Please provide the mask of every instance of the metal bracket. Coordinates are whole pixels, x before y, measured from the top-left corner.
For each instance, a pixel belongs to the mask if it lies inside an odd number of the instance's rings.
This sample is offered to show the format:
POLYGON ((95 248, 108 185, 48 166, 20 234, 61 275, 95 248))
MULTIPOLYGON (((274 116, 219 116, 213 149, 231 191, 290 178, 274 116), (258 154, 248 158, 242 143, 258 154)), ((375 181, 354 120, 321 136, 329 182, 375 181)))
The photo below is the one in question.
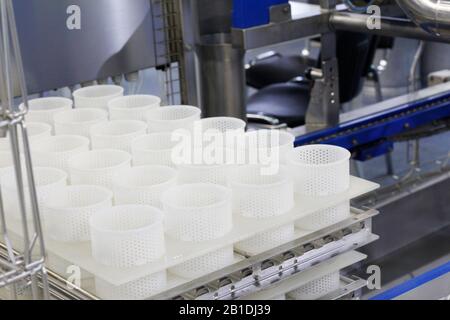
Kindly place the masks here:
POLYGON ((323 129, 327 127, 337 125, 339 122, 339 109, 340 105, 338 71, 338 63, 336 58, 331 58, 333 59, 322 61, 322 77, 315 80, 311 94, 311 97, 306 117, 306 126, 308 131, 313 131, 323 129))
POLYGON ((336 7, 337 1, 335 0, 320 0, 320 6, 322 10, 334 10, 336 7))
POLYGON ((270 6, 270 21, 271 23, 275 23, 287 21, 292 19, 291 5, 288 3, 285 4, 270 6))

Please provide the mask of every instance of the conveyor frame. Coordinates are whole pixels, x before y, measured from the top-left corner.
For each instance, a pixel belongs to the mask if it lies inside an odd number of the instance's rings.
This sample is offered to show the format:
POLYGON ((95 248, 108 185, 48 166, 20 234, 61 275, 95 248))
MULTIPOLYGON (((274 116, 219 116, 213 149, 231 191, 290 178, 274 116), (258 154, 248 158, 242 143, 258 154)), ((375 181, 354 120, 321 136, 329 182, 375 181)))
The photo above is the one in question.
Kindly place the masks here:
POLYGON ((356 249, 378 239, 375 235, 371 234, 371 219, 379 213, 375 210, 364 211, 353 208, 354 216, 342 222, 299 238, 282 246, 246 259, 236 264, 201 278, 167 291, 151 298, 155 299, 203 299, 224 300, 241 298, 248 294, 269 286, 274 282, 307 269, 338 254, 356 249), (366 237, 358 242, 354 236, 359 232, 367 232, 366 237))
MULTIPOLYGON (((269 286, 273 282, 310 268, 337 255, 356 249, 378 239, 379 238, 371 233, 371 219, 379 213, 375 210, 361 210, 352 208, 353 216, 345 221, 299 238, 291 242, 258 255, 254 256, 211 274, 174 288, 150 298, 153 299, 204 299, 221 300, 236 299, 269 286)), ((48 272, 50 292, 53 299, 64 300, 68 299, 83 300, 97 300, 96 296, 69 283, 62 277, 49 270, 48 272)), ((0 245, 0 258, 4 251, 4 246, 0 245)))

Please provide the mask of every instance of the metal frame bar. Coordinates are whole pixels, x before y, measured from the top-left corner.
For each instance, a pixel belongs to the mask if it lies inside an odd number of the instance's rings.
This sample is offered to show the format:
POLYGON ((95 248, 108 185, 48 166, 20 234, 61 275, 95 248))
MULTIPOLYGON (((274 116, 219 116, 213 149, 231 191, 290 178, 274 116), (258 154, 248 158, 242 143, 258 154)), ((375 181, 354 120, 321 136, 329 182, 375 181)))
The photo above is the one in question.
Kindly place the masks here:
POLYGON ((390 17, 380 17, 380 28, 367 28, 368 15, 348 12, 335 12, 330 15, 329 23, 331 29, 336 30, 358 32, 386 36, 391 36, 408 38, 436 42, 449 43, 450 41, 448 37, 439 37, 433 34, 428 33, 407 19, 390 17))
POLYGON ((358 277, 347 277, 341 275, 341 282, 345 285, 343 285, 336 291, 330 293, 318 299, 319 300, 341 300, 350 296, 353 295, 353 296, 362 289, 367 286, 367 280, 362 279, 358 277))
POLYGON ((183 34, 182 30, 181 5, 180 0, 151 0, 150 5, 153 16, 153 33, 155 41, 154 45, 156 64, 163 67, 164 77, 164 86, 166 93, 166 103, 174 105, 187 102, 187 88, 185 72, 184 57, 183 34), (158 29, 157 25, 163 26, 158 29))
MULTIPOLYGON (((12 247, 7 226, 8 219, 5 214, 2 201, 0 205, 1 238, 5 241, 6 254, 1 264, 0 283, 0 288, 9 285, 13 286, 12 298, 17 298, 17 286, 19 282, 24 281, 30 285, 33 299, 41 298, 39 287, 40 282, 44 299, 49 298, 47 276, 44 263, 45 259, 45 249, 32 164, 30 148, 27 132, 27 128, 24 122, 24 116, 28 110, 27 90, 25 82, 24 73, 12 2, 11 0, 0 0, 1 33, 2 41, 0 48, 0 95, 2 108, 1 117, 1 125, 8 130, 10 139, 22 225, 23 239, 23 252, 17 252, 12 247), (14 80, 18 80, 23 102, 23 109, 17 110, 14 105, 14 80), (26 198, 30 202, 32 220, 30 225, 28 221, 28 208, 26 204, 26 198), (23 151, 24 164, 21 159, 21 146, 23 151), (16 73, 12 72, 14 63, 16 67, 16 73), (17 79, 13 78, 11 74, 17 74, 17 79), (39 249, 36 248, 39 243, 39 249)), ((0 189, 0 201, 1 199, 1 187, 0 189)))

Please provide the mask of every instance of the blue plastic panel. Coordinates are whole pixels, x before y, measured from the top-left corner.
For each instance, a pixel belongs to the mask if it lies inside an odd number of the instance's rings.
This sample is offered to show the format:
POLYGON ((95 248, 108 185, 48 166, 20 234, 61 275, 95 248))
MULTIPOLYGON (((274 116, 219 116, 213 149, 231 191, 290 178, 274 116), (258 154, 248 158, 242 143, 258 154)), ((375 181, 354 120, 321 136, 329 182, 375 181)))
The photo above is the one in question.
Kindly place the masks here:
POLYGON ((278 5, 290 2, 287 0, 233 0, 233 28, 247 28, 270 23, 270 7, 274 5, 278 5))

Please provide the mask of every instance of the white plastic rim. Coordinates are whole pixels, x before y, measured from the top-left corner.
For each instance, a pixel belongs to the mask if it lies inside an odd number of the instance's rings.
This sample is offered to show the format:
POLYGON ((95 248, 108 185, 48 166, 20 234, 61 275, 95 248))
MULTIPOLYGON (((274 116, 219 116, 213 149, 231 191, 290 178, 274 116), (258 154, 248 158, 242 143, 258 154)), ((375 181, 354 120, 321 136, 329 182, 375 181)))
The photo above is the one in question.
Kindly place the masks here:
POLYGON ((146 113, 151 110, 157 108, 161 107, 161 98, 151 95, 131 95, 127 96, 119 97, 109 101, 108 106, 111 121, 112 120, 133 120, 146 121, 146 113))
POLYGON ((29 110, 26 116, 26 120, 30 122, 42 122, 54 126, 54 116, 59 112, 68 110, 72 109, 73 105, 73 101, 71 99, 60 97, 47 97, 34 99, 28 101, 29 106, 29 110))
POLYGON ((199 120, 201 116, 201 111, 199 108, 192 106, 181 105, 177 106, 166 106, 159 108, 154 109, 147 112, 146 117, 149 127, 149 133, 160 132, 172 132, 178 129, 182 129, 192 131, 194 126, 195 121, 199 120))
MULTIPOLYGON (((1 151, 0 149, 0 181, 3 174, 8 173, 9 170, 14 166, 14 162, 12 153, 9 151, 1 151)), ((24 158, 22 153, 21 156, 21 163, 24 163, 24 158)))
POLYGON ((236 169, 230 177, 229 184, 233 192, 233 211, 247 218, 263 219, 281 215, 290 211, 294 206, 294 185, 285 169, 281 168, 274 174, 266 175, 263 166, 250 166, 242 166, 236 169))
POLYGON ((313 196, 317 197, 334 195, 345 192, 350 187, 350 159, 351 155, 349 151, 340 147, 328 145, 309 145, 296 148, 289 153, 288 158, 288 163, 293 177, 295 181, 295 189, 297 193, 307 196, 313 196))
POLYGON ((112 189, 113 181, 114 176, 131 167, 131 155, 125 151, 117 150, 94 150, 92 151, 84 152, 71 157, 68 162, 71 182, 74 185, 94 185, 103 186, 112 189))
POLYGON ((194 139, 196 140, 194 148, 200 147, 204 150, 214 150, 215 153, 229 150, 237 150, 237 147, 242 144, 245 137, 246 122, 240 119, 231 117, 212 117, 210 118, 205 118, 195 123, 194 130, 194 139))
POLYGON ((288 132, 277 130, 257 130, 255 131, 247 132, 245 138, 245 151, 246 163, 254 165, 259 164, 259 165, 282 164, 287 164, 287 156, 294 148, 295 136, 288 132))
POLYGON ((91 128, 91 133, 92 149, 116 149, 131 152, 131 144, 134 139, 147 133, 147 124, 144 122, 136 120, 116 120, 107 122, 96 125, 91 128))
POLYGON ((149 206, 133 205, 115 206, 114 207, 97 212, 90 219, 92 252, 94 259, 103 265, 120 268, 126 268, 145 265, 160 259, 165 255, 164 228, 163 223, 163 214, 159 209, 149 206))
POLYGON ((92 126, 108 121, 108 113, 103 110, 92 108, 87 108, 85 109, 75 109, 67 111, 63 111, 59 113, 54 116, 55 130, 55 135, 80 135, 85 137, 90 138, 90 130, 92 126))
POLYGON ((319 230, 343 221, 351 216, 350 201, 346 201, 334 207, 325 209, 307 216, 297 221, 296 222, 296 226, 302 230, 315 231, 319 230))
POLYGON ((228 246, 218 250, 205 255, 182 263, 169 269, 169 272, 183 278, 190 279, 194 279, 211 273, 221 269, 230 265, 234 263, 234 257, 233 246, 228 246))
POLYGON ((209 118, 204 118, 200 120, 200 125, 203 132, 210 130, 215 130, 221 133, 226 133, 230 131, 236 131, 245 132, 246 122, 240 119, 231 117, 211 117, 209 118))
MULTIPOLYGON (((42 206, 43 202, 50 197, 58 197, 60 192, 67 184, 67 173, 59 169, 54 168, 36 167, 33 170, 37 196, 38 201, 38 205, 42 206)), ((1 177, 1 183, 5 208, 5 212, 15 218, 20 219, 21 215, 19 204, 19 199, 15 169, 11 167, 4 171, 1 177)), ((25 199, 27 215, 27 219, 32 218, 32 210, 28 185, 28 181, 23 171, 23 178, 25 199)))
POLYGON ((166 132, 161 133, 153 133, 149 135, 142 136, 134 139, 131 146, 133 158, 133 163, 135 166, 150 165, 159 165, 175 167, 172 152, 179 142, 173 138, 172 133, 166 132))
POLYGON ((95 279, 96 295, 103 300, 142 300, 150 298, 154 295, 164 290, 167 285, 167 274, 165 270, 157 273, 149 275, 140 279, 118 286, 113 285, 97 277, 95 279))
POLYGON ((82 136, 70 135, 62 135, 58 136, 54 136, 35 142, 32 146, 32 153, 34 165, 44 167, 53 167, 64 170, 68 173, 68 160, 75 155, 80 153, 89 151, 90 142, 88 138, 82 136))
POLYGON ((113 196, 112 192, 105 188, 96 186, 83 186, 71 186, 65 187, 56 195, 51 195, 43 202, 42 209, 47 232, 52 239, 63 242, 81 242, 90 240, 90 231, 89 220, 92 215, 99 211, 112 207, 112 202, 113 196))
POLYGON ((98 108, 107 111, 109 101, 124 95, 124 88, 120 86, 114 85, 95 85, 86 87, 76 90, 73 94, 76 109, 77 108, 98 108))
POLYGON ((294 224, 290 224, 270 231, 264 232, 253 237, 249 239, 236 243, 234 247, 245 255, 255 255, 282 245, 294 240, 295 236, 295 229, 294 224))
POLYGON ((162 197, 162 201, 166 219, 166 233, 173 238, 178 240, 192 242, 201 242, 219 238, 227 234, 232 228, 232 220, 231 191, 227 188, 212 184, 188 184, 174 187, 165 192, 162 197))
POLYGON ((340 275, 339 271, 312 281, 293 291, 287 294, 289 297, 295 300, 316 300, 326 295, 339 289, 340 285, 340 275))
POLYGON ((180 184, 205 183, 209 183, 218 185, 227 186, 227 182, 229 177, 233 172, 235 170, 235 166, 231 165, 194 165, 182 164, 178 165, 178 169, 179 175, 178 180, 180 184))
MULTIPOLYGON (((27 133, 31 143, 47 137, 51 136, 52 132, 52 127, 48 124, 40 122, 27 122, 26 125, 27 129, 27 133)), ((20 132, 19 134, 19 138, 21 136, 20 132)))
POLYGON ((140 166, 125 170, 121 173, 116 175, 113 180, 113 186, 115 198, 115 204, 118 205, 131 204, 150 205, 158 208, 162 208, 161 198, 163 193, 177 184, 177 172, 173 168, 162 166, 140 166))
MULTIPOLYGON (((33 170, 34 176, 34 180, 36 188, 41 189, 47 187, 66 186, 67 175, 65 172, 59 169, 46 167, 34 167, 33 170)), ((8 190, 17 190, 15 170, 13 167, 8 168, 8 172, 3 175, 2 184, 3 187, 8 190)), ((23 180, 25 188, 28 188, 28 182, 26 176, 24 172, 22 172, 24 178, 23 180)))
MULTIPOLYGON (((51 136, 52 132, 52 127, 46 123, 30 122, 26 124, 27 132, 29 140, 30 146, 33 146, 34 143, 51 136)), ((11 146, 11 141, 8 132, 6 138, 0 138, 0 151, 10 152, 12 151, 11 146)), ((20 152, 23 152, 23 144, 19 141, 22 141, 22 134, 20 130, 18 130, 18 136, 20 152)))

